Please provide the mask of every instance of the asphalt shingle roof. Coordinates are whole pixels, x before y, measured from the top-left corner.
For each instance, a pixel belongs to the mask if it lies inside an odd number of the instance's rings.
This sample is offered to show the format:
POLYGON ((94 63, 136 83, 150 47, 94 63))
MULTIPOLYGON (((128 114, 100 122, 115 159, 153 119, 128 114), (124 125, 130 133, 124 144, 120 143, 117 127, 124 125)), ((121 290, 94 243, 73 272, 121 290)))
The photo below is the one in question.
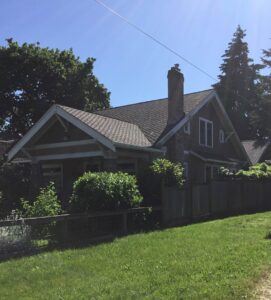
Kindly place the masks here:
MULTIPOLYGON (((58 106, 113 142, 123 144, 144 147, 151 147, 159 138, 162 134, 169 130, 167 126, 168 108, 168 98, 153 100, 109 109, 90 113, 64 106, 58 105, 58 106)), ((188 113, 197 107, 199 103, 207 97, 213 90, 207 90, 199 92, 184 95, 184 112, 188 113)))
MULTIPOLYGON (((168 111, 168 98, 153 100, 150 101, 137 103, 95 112, 95 114, 98 114, 102 116, 109 117, 119 120, 135 124, 140 128, 148 140, 153 144, 158 140, 162 133, 166 131, 168 111)), ((191 111, 204 99, 214 90, 212 89, 208 90, 192 93, 184 95, 184 112, 188 113, 191 111)))
POLYGON ((242 143, 250 159, 252 164, 255 164, 259 162, 263 154, 267 148, 270 144, 268 143, 260 143, 254 140, 243 140, 242 143))
POLYGON ((137 125, 115 119, 108 117, 106 117, 92 113, 86 112, 72 108, 58 105, 61 108, 98 132, 107 138, 116 143, 138 146, 143 147, 148 147, 152 145, 145 136, 137 125))

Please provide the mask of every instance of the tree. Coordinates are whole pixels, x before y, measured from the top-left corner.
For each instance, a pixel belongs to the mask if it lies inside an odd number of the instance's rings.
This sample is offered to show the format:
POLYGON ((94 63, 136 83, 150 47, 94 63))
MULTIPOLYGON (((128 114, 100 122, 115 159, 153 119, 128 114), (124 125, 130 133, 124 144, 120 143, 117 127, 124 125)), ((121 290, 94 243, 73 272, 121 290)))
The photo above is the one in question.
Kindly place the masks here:
POLYGON ((0 136, 4 137, 15 138, 19 137, 25 133, 44 113, 53 103, 56 103, 88 111, 106 108, 109 106, 109 98, 110 94, 93 74, 93 70, 94 58, 87 58, 85 62, 81 62, 74 54, 72 49, 61 51, 57 49, 41 48, 39 43, 33 44, 29 44, 25 43, 21 45, 11 39, 7 39, 7 47, 0 47, 0 136))
POLYGON ((238 25, 236 32, 234 33, 232 41, 228 44, 228 48, 223 55, 223 62, 220 67, 221 73, 219 76, 219 82, 214 85, 214 87, 218 93, 231 120, 241 139, 247 139, 252 137, 253 133, 250 123, 250 116, 258 96, 258 83, 259 71, 262 67, 259 65, 253 64, 253 60, 248 57, 249 52, 247 43, 243 41, 246 34, 238 25))
POLYGON ((271 140, 271 49, 263 50, 263 54, 262 61, 264 67, 268 74, 260 76, 260 93, 261 97, 258 100, 251 115, 251 124, 255 131, 257 135, 258 140, 261 141, 261 140, 265 142, 267 139, 271 140))

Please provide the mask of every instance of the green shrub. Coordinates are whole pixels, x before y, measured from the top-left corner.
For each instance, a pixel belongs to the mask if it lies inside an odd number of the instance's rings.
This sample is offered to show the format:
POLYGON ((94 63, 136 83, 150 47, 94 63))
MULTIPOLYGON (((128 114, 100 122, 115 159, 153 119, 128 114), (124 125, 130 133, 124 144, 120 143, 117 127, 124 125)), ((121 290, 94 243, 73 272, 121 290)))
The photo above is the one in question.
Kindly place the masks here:
POLYGON ((167 159, 163 159, 159 158, 159 159, 154 160, 150 168, 151 168, 152 172, 155 176, 157 176, 163 181, 164 181, 165 185, 170 186, 175 186, 180 187, 183 185, 184 179, 183 173, 184 171, 182 166, 181 163, 173 163, 167 159))
POLYGON ((233 178, 252 179, 266 179, 271 178, 271 166, 265 163, 258 163, 250 167, 246 170, 242 169, 236 172, 233 172, 226 168, 222 168, 220 169, 220 173, 221 177, 228 178, 233 178))
POLYGON ((271 178, 271 166, 265 163, 259 163, 252 166, 250 166, 248 170, 239 170, 236 174, 237 177, 253 179, 264 179, 271 178))
POLYGON ((115 173, 105 172, 91 173, 93 172, 87 172, 76 180, 73 186, 73 195, 70 202, 70 210, 74 212, 80 212, 100 210, 111 210, 124 209, 139 206, 142 201, 142 197, 139 192, 135 176, 120 172, 115 173))
POLYGON ((25 217, 31 217, 52 216, 59 215, 62 211, 60 202, 57 196, 57 195, 54 184, 51 182, 47 187, 43 188, 41 188, 40 193, 37 197, 36 201, 34 201, 32 205, 26 200, 22 199, 21 201, 22 209, 22 216, 25 217))

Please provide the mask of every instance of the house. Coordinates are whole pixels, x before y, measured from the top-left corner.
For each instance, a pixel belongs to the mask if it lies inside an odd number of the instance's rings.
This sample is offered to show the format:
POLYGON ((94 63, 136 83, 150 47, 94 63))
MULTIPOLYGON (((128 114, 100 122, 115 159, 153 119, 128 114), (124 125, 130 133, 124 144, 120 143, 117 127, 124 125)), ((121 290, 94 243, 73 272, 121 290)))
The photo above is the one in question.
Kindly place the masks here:
POLYGON ((12 144, 15 141, 13 140, 0 140, 0 159, 2 159, 3 158, 5 153, 12 144))
POLYGON ((177 64, 168 71, 168 98, 148 101, 90 113, 59 105, 53 105, 33 127, 8 151, 8 161, 32 164, 32 184, 34 190, 52 180, 56 183, 59 192, 64 200, 71 194, 72 182, 85 171, 89 170, 93 171, 106 170, 114 171, 119 170, 136 174, 141 167, 158 157, 165 157, 176 162, 182 162, 188 179, 195 182, 205 182, 216 176, 221 165, 233 169, 249 164, 249 158, 226 113, 216 92, 212 89, 183 95, 184 77, 177 64))
POLYGON ((252 164, 255 165, 253 164, 264 162, 271 163, 271 145, 269 141, 246 140, 245 140, 242 143, 249 157, 252 164))

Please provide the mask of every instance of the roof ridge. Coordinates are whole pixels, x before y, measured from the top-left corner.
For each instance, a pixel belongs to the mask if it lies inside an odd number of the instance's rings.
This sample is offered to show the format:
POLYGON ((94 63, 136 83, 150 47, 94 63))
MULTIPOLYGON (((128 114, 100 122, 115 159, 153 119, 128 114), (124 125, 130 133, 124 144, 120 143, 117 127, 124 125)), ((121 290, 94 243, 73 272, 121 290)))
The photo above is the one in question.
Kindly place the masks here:
MULTIPOLYGON (((138 105, 147 103, 157 101, 167 100, 169 98, 167 97, 163 98, 155 99, 151 100, 147 100, 140 102, 133 103, 129 104, 122 105, 109 108, 101 110, 96 110, 94 113, 98 112, 111 110, 120 108, 134 105, 138 105)), ((211 88, 209 89, 207 89, 195 92, 187 93, 183 95, 185 96, 189 95, 203 92, 208 91, 215 90, 211 88)))

